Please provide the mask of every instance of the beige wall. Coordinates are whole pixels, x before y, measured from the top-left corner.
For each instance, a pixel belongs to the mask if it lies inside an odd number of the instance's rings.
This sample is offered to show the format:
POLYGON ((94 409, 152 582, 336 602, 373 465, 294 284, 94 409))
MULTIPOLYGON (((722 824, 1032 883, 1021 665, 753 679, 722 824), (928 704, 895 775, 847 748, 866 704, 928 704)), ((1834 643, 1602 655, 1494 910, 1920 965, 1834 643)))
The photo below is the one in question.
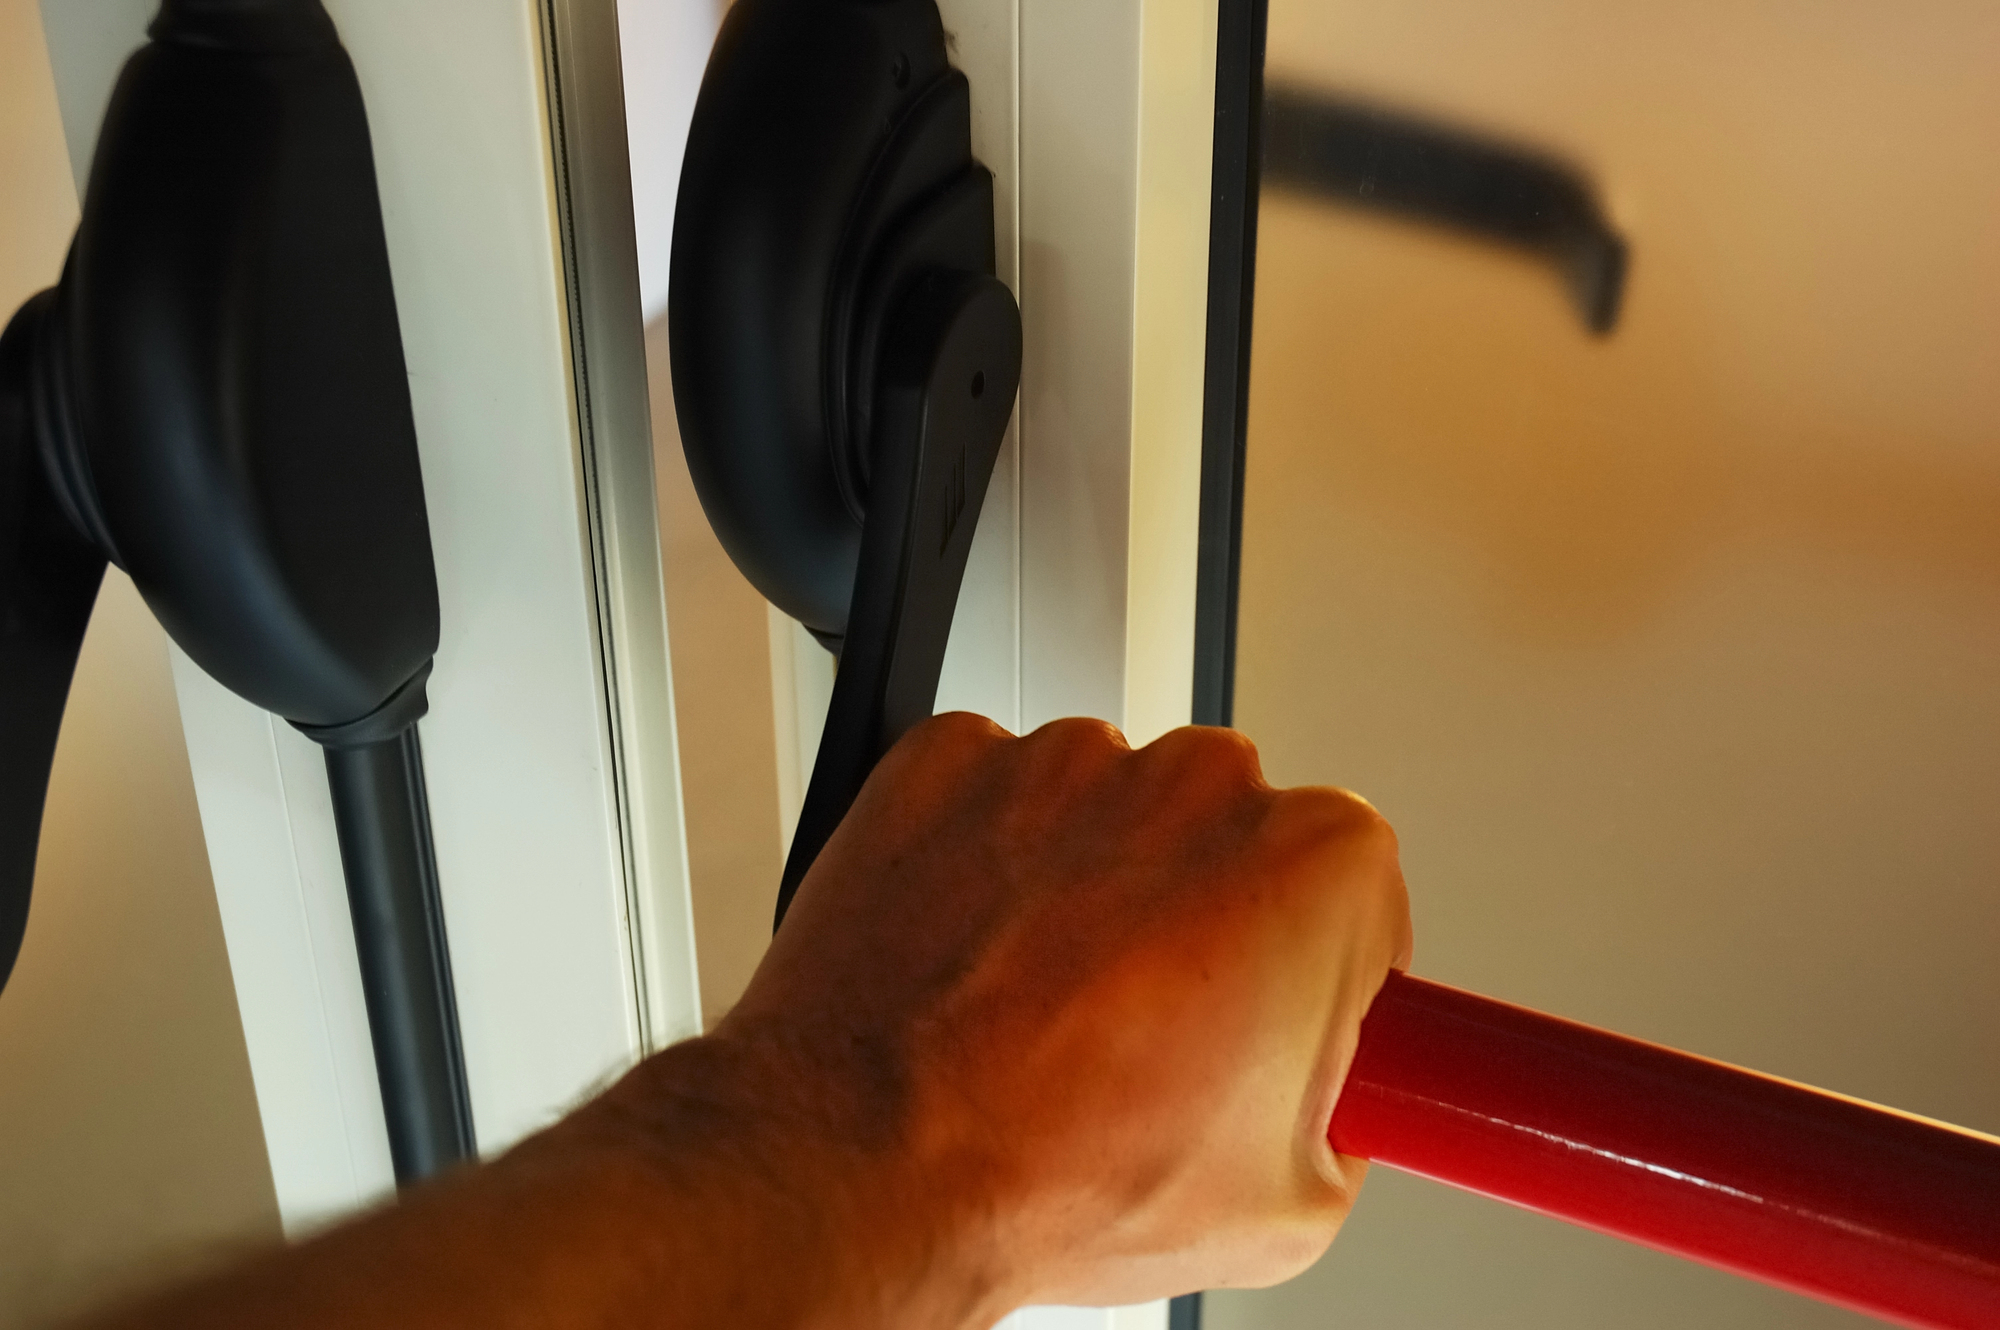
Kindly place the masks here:
MULTIPOLYGON (((1485 125, 1569 152, 1599 175, 1636 255, 1625 324, 1605 343, 1586 338, 1552 277, 1516 260, 1418 230, 1267 196, 1260 252, 1238 712, 1277 781, 1345 783, 1372 797, 1399 827, 1414 895, 1419 973, 1984 1130, 2000 1130, 2000 265, 2000 4, 1702 0, 1601 5, 1578 0, 1271 0, 1271 72, 1485 125)), ((1861 1319, 1379 1169, 1336 1251, 1309 1276, 1273 1294, 1212 1296, 1210 1330, 1365 1327, 1832 1327, 1861 1319)))
MULTIPOLYGON (((164 637, 126 578, 114 571, 108 577, 86 640, 62 731, 39 854, 34 903, 21 958, 0 1002, 0 1326, 30 1326, 166 1270, 181 1269, 237 1242, 277 1235, 275 1204, 167 665, 164 637)), ((7 314, 57 274, 77 210, 35 0, 0 0, 0 309, 7 314)))

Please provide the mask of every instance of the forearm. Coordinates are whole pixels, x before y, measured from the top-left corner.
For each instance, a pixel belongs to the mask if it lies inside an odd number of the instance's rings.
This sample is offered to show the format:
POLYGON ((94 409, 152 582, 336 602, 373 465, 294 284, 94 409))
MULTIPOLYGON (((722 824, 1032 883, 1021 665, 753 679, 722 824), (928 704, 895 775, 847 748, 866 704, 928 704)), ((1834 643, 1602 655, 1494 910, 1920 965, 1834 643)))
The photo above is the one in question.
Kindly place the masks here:
POLYGON ((785 1100, 797 1082, 765 1052, 711 1039, 686 1043, 651 1059, 592 1104, 493 1163, 408 1195, 398 1204, 213 1281, 98 1323, 106 1330, 265 1325, 301 1330, 369 1325, 444 1330, 449 1327, 746 1327, 951 1327, 982 1315, 979 1283, 939 1225, 905 1191, 908 1175, 820 1107, 785 1100))

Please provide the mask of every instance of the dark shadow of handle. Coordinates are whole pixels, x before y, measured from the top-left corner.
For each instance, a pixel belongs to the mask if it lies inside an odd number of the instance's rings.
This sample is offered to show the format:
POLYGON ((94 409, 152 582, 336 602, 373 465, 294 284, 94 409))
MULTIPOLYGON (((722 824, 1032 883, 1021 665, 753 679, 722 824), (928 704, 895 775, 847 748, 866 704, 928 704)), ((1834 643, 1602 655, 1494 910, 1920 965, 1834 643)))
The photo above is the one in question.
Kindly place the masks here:
POLYGON ((1611 332, 1619 316, 1628 259, 1627 245, 1604 216, 1591 183, 1581 171, 1546 153, 1318 91, 1275 85, 1264 96, 1264 183, 1337 203, 1373 209, 1446 228, 1530 254, 1557 271, 1586 325, 1599 336, 1611 332))

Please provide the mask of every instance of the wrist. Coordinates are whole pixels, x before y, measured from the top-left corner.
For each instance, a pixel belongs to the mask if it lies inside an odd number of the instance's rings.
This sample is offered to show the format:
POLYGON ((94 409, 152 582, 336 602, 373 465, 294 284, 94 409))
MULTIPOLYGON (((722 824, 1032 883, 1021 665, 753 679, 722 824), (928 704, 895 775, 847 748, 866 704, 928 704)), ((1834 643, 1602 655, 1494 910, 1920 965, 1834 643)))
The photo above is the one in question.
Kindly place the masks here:
POLYGON ((852 1038, 821 1037, 787 1027, 737 1028, 665 1049, 643 1063, 567 1124, 574 1142, 604 1154, 655 1198, 671 1237, 698 1232, 703 1247, 773 1253, 769 1268, 747 1272, 747 1285, 727 1295, 739 1325, 763 1320, 741 1316, 746 1296, 764 1307, 770 1325, 984 1327, 1003 1314, 990 1220, 991 1210, 963 1171, 925 1150, 889 1057, 872 1056, 852 1038))

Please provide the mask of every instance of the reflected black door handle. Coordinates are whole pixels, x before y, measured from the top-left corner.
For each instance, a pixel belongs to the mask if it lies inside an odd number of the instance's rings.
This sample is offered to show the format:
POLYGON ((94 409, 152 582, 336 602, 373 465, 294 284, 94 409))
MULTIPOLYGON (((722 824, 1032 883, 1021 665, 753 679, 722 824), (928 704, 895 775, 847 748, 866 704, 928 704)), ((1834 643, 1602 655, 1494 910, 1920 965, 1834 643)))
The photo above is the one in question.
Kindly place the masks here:
POLYGON ((85 627, 107 559, 126 572, 175 642, 221 685, 290 722, 324 747, 393 1162, 400 1184, 472 1156, 476 1149, 415 732, 441 624, 412 405, 361 85, 321 0, 163 0, 146 43, 126 61, 105 114, 75 240, 58 287, 29 301, 0 335, 0 989, 23 938, 54 746, 85 627))

